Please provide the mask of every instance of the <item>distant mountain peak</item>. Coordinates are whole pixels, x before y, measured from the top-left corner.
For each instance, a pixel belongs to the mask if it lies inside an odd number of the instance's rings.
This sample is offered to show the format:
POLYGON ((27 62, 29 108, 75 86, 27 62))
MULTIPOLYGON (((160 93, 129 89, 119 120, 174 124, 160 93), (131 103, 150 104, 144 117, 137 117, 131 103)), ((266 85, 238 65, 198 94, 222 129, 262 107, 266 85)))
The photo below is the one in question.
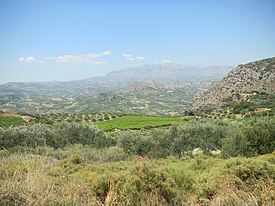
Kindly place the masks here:
POLYGON ((116 70, 109 73, 105 76, 107 78, 101 77, 106 81, 111 83, 126 82, 126 83, 134 81, 144 81, 151 80, 164 82, 167 81, 171 82, 172 81, 178 82, 179 81, 185 81, 203 79, 207 78, 208 79, 220 79, 228 73, 233 67, 227 66, 213 66, 205 67, 190 65, 183 65, 172 63, 165 64, 148 64, 137 67, 123 69, 121 70, 116 70))

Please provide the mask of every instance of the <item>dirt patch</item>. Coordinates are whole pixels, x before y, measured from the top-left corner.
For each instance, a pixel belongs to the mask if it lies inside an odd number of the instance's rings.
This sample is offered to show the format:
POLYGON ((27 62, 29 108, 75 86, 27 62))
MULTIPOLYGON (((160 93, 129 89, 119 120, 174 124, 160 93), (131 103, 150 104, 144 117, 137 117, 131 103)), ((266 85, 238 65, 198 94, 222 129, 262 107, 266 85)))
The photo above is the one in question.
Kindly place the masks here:
POLYGON ((28 123, 29 121, 33 119, 32 117, 28 116, 21 116, 21 117, 24 121, 28 123))
POLYGON ((258 112, 262 112, 272 110, 269 108, 256 108, 257 113, 258 112))

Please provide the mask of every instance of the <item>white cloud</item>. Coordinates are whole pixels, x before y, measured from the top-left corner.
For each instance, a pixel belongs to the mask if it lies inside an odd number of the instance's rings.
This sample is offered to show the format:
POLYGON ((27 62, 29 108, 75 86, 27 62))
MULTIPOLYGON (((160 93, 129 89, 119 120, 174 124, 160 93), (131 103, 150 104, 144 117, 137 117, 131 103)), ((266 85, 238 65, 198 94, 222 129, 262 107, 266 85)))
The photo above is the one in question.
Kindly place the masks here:
POLYGON ((102 54, 106 56, 113 54, 110 52, 112 51, 103 51, 102 54))
POLYGON ((32 56, 28 56, 30 57, 21 57, 16 60, 20 62, 30 63, 33 63, 37 60, 32 56))
POLYGON ((121 55, 126 58, 130 58, 132 56, 129 54, 124 53, 124 54, 121 55))
POLYGON ((144 57, 142 56, 133 56, 129 54, 125 53, 121 55, 128 61, 143 60, 144 60, 144 57))
POLYGON ((144 57, 142 56, 137 56, 136 59, 139 60, 144 60, 144 57))
POLYGON ((172 63, 172 61, 167 59, 162 59, 161 62, 164 63, 172 63))
POLYGON ((87 63, 89 60, 83 56, 75 55, 62 55, 64 56, 48 57, 47 58, 47 59, 57 61, 55 62, 62 63, 76 62, 79 63, 87 63))
POLYGON ((102 56, 102 54, 100 53, 90 53, 85 56, 88 58, 98 58, 102 56))
POLYGON ((111 51, 104 51, 100 53, 90 53, 85 56, 88 58, 99 58, 103 56, 108 56, 112 54, 111 51))
POLYGON ((72 54, 66 55, 50 57, 47 57, 48 60, 52 60, 58 63, 79 63, 96 64, 104 64, 107 62, 101 61, 91 61, 91 59, 96 58, 100 58, 103 56, 108 56, 112 54, 111 51, 104 51, 100 53, 91 53, 84 55, 70 55, 72 54))

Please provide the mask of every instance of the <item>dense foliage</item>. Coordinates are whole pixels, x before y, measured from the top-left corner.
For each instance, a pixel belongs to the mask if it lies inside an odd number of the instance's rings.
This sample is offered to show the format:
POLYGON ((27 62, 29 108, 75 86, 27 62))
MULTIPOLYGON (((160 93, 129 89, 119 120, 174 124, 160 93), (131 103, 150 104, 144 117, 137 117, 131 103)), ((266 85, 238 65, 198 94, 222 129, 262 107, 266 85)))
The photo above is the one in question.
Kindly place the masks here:
POLYGON ((163 129, 155 129, 150 136, 141 136, 138 131, 130 131, 121 134, 118 144, 123 148, 126 153, 130 154, 147 155, 153 157, 166 157, 172 155, 181 157, 186 154, 190 154, 194 149, 198 148, 202 149, 205 153, 212 153, 210 151, 221 150, 224 157, 237 156, 253 156, 272 152, 275 147, 275 120, 272 118, 260 118, 240 122, 208 121, 203 121, 192 124, 173 125, 169 130, 163 129))
POLYGON ((164 158, 168 156, 175 156, 180 157, 188 154, 192 154, 193 149, 200 148, 206 155, 214 151, 221 150, 224 157, 245 156, 254 156, 269 153, 273 151, 275 147, 275 118, 265 118, 250 119, 245 121, 232 121, 228 122, 219 120, 205 121, 200 121, 189 124, 182 124, 174 125, 169 128, 156 128, 147 132, 143 132, 146 130, 132 130, 120 132, 118 136, 114 138, 106 135, 101 130, 94 126, 86 124, 64 123, 58 124, 54 126, 49 126, 38 124, 33 125, 4 128, 0 128, 0 147, 7 148, 19 147, 19 146, 35 148, 39 146, 58 148, 63 148, 68 145, 75 144, 88 145, 89 147, 98 149, 117 145, 116 146, 122 149, 129 156, 133 155, 148 156, 152 158, 164 158))
POLYGON ((59 124, 55 126, 49 126, 38 124, 33 125, 4 128, 0 128, 0 147, 5 148, 9 148, 22 146, 27 147, 48 146, 56 148, 67 146, 65 145, 76 144, 89 145, 95 148, 101 148, 108 147, 114 145, 115 141, 110 137, 106 137, 103 132, 96 127, 92 125, 78 124, 67 124, 59 124))
POLYGON ((223 139, 222 147, 224 154, 232 156, 237 156, 241 155, 248 156, 253 156, 261 154, 265 154, 271 152, 275 149, 275 118, 255 118, 255 119, 233 124, 227 132, 226 134, 226 138, 223 139))

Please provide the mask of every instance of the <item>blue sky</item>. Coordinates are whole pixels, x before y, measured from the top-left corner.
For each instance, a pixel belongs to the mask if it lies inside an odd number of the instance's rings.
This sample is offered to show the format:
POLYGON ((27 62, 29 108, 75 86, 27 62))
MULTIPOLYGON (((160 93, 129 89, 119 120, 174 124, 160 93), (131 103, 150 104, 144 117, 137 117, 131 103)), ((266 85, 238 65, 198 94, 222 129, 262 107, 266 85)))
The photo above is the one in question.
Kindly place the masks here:
POLYGON ((0 83, 12 81, 39 81, 60 80, 64 81, 91 77, 98 75, 103 75, 111 71, 145 64, 168 63, 204 65, 230 65, 234 66, 238 64, 269 57, 275 56, 275 0, 185 0, 99 0, 95 1, 89 0, 0 0, 0 83))

